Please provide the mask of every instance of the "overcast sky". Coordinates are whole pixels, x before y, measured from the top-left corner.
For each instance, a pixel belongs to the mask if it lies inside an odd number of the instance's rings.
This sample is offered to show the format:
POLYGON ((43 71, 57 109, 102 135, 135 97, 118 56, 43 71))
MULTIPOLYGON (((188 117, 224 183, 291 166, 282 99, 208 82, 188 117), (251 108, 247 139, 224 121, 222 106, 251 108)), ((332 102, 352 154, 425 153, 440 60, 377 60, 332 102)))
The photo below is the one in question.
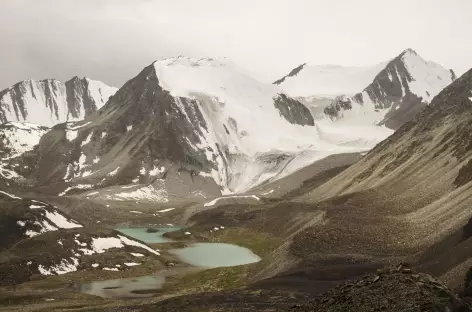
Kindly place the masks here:
POLYGON ((75 75, 101 80, 111 85, 120 86, 154 60, 165 57, 181 55, 196 57, 229 57, 264 81, 274 81, 300 63, 354 65, 367 65, 381 62, 392 58, 408 47, 415 49, 423 57, 437 62, 461 74, 472 66, 472 0, 247 0, 0 0, 0 90, 21 80, 49 78, 68 79, 75 75))

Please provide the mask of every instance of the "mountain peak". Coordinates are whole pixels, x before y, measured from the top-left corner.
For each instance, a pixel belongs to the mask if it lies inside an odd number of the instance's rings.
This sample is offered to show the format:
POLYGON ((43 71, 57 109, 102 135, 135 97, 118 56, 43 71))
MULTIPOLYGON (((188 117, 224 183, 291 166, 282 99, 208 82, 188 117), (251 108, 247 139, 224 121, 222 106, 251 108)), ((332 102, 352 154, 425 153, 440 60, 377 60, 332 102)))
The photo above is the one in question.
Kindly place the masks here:
POLYGON ((404 50, 400 55, 400 56, 407 55, 414 55, 419 56, 417 52, 411 48, 408 48, 404 50))
POLYGON ((69 82, 76 82, 80 81, 84 79, 87 79, 85 78, 81 78, 78 76, 73 76, 72 78, 67 81, 67 82, 71 81, 69 82))

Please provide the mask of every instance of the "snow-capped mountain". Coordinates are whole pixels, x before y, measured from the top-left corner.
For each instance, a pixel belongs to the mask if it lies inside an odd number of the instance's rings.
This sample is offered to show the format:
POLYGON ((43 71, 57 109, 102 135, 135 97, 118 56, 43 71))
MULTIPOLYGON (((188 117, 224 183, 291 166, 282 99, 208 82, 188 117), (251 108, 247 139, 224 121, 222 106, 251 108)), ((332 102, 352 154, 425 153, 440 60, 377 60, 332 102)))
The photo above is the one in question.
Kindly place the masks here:
POLYGON ((0 92, 0 122, 14 121, 15 122, 27 122, 49 127, 62 122, 80 120, 93 113, 105 104, 108 100, 117 90, 117 88, 111 87, 99 81, 95 81, 87 78, 82 78, 75 77, 64 83, 54 79, 50 79, 38 81, 32 80, 28 80, 20 82, 0 92))
POLYGON ((41 139, 36 158, 37 162, 31 177, 43 187, 54 185, 53 193, 65 196, 80 192, 89 196, 120 200, 142 200, 165 201, 180 198, 200 198, 218 196, 223 193, 242 192, 267 180, 278 178, 294 171, 313 161, 334 153, 367 150, 392 132, 386 128, 374 126, 347 126, 342 129, 321 121, 315 125, 309 110, 298 101, 284 94, 278 86, 259 82, 229 60, 208 58, 198 60, 180 57, 157 61, 143 70, 140 74, 126 83, 99 112, 80 122, 73 122, 57 125, 41 139))
POLYGON ((287 76, 276 82, 292 96, 298 96, 300 101, 307 105, 318 119, 323 117, 321 111, 331 119, 342 123, 359 124, 376 124, 385 125, 392 129, 396 129, 409 120, 428 104, 439 92, 456 79, 454 72, 444 68, 440 65, 424 59, 411 49, 407 49, 390 61, 374 66, 362 68, 347 68, 336 66, 297 67, 298 71, 293 71, 287 76), (325 101, 321 101, 327 97, 333 98, 327 106, 325 101))

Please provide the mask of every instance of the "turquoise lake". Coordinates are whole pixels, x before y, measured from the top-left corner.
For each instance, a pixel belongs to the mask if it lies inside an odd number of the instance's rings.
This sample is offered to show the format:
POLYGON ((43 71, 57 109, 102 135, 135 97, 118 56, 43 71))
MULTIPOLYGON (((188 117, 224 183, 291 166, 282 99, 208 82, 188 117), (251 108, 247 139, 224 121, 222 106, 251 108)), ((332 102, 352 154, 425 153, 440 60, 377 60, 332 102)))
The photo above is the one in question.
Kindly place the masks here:
POLYGON ((235 266, 253 263, 260 261, 262 259, 249 249, 235 245, 222 243, 196 243, 184 248, 171 250, 172 253, 179 257, 180 260, 194 266, 209 268, 226 267, 235 266))

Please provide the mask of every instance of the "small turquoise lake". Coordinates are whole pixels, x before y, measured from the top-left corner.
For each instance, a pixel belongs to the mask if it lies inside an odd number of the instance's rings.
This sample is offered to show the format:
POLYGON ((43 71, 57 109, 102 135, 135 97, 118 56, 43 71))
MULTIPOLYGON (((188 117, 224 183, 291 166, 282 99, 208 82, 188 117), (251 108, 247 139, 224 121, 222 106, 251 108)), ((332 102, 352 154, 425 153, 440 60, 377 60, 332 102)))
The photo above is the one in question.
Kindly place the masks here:
POLYGON ((258 262, 262 259, 249 249, 235 245, 222 243, 196 243, 184 248, 171 250, 172 253, 179 257, 180 260, 184 262, 198 267, 211 268, 236 266, 258 262))

